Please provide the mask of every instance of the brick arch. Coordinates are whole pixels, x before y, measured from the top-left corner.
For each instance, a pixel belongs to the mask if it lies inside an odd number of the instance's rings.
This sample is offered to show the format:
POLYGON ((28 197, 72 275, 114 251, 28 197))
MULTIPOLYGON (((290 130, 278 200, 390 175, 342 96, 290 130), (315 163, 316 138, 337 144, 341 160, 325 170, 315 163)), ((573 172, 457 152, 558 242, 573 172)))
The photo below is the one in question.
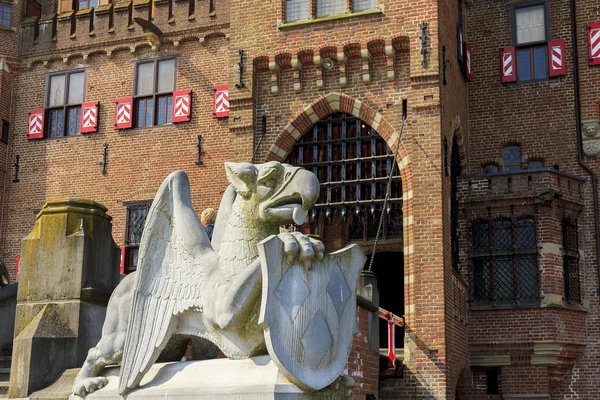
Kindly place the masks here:
MULTIPOLYGON (((336 112, 342 112, 355 116, 374 129, 386 142, 395 153, 400 133, 390 125, 381 114, 359 100, 338 92, 332 92, 322 97, 306 108, 299 114, 280 132, 271 146, 266 157, 267 161, 282 161, 286 159, 296 142, 302 137, 319 121, 336 112)), ((410 159, 403 143, 399 142, 397 163, 400 170, 403 182, 403 192, 412 190, 412 185, 410 159)))
POLYGON ((355 116, 373 128, 384 140, 394 153, 399 144, 398 155, 396 161, 401 174, 403 195, 403 247, 405 292, 405 319, 406 327, 405 334, 411 332, 416 320, 414 312, 416 300, 415 292, 412 288, 415 271, 414 244, 414 226, 413 169, 411 161, 405 145, 400 139, 400 131, 395 129, 381 114, 359 100, 338 92, 332 92, 320 98, 301 112, 278 134, 270 148, 266 157, 266 161, 284 161, 292 150, 296 142, 307 133, 319 121, 336 112, 342 112, 355 116))

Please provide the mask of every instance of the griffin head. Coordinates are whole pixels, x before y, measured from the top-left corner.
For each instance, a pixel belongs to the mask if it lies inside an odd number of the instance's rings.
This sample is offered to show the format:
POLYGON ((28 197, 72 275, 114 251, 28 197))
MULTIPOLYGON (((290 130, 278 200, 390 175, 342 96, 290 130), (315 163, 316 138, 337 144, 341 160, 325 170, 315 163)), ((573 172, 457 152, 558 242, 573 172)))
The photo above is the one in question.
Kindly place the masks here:
POLYGON ((318 199, 320 187, 316 176, 307 170, 273 161, 262 164, 238 163, 225 163, 227 178, 236 192, 246 200, 245 209, 254 213, 260 222, 276 225, 295 223, 299 225, 304 223, 309 209, 313 207, 318 199))

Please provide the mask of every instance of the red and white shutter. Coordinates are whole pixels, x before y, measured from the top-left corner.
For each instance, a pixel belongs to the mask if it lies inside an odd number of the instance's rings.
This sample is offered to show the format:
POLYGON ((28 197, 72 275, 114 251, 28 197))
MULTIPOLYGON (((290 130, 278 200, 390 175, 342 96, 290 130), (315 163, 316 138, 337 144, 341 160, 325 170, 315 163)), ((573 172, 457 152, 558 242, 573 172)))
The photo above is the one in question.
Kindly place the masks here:
POLYGON ((97 132, 98 118, 98 102, 88 102, 82 104, 81 108, 80 129, 80 134, 97 132))
POLYGON ((16 274, 18 275, 20 270, 21 254, 19 254, 21 253, 17 254, 16 265, 16 274))
POLYGON ((471 49, 469 44, 465 42, 465 72, 466 78, 470 83, 472 80, 471 53, 471 49))
POLYGON ((515 82, 517 78, 516 69, 516 65, 515 48, 511 46, 512 47, 505 47, 501 52, 501 65, 502 71, 501 82, 504 83, 515 82))
POLYGON ((28 111, 29 116, 28 118, 27 139, 42 139, 44 136, 44 109, 42 108, 40 109, 32 110, 28 111))
POLYGON ((174 123, 186 122, 190 121, 191 117, 191 90, 181 90, 173 93, 172 121, 174 123))
POLYGON ((120 248, 121 252, 120 259, 120 274, 124 274, 125 272, 125 253, 126 249, 125 246, 121 246, 120 248))
POLYGON ((115 100, 116 104, 115 113, 115 129, 124 129, 131 128, 132 126, 133 99, 131 97, 127 98, 121 98, 115 100))
POLYGON ((600 65, 600 21, 595 23, 591 23, 587 25, 588 33, 588 45, 589 65, 600 65))
POLYGON ((548 43, 549 67, 549 73, 550 77, 562 76, 566 74, 566 70, 565 47, 564 40, 553 40, 548 43))
POLYGON ((218 118, 228 117, 229 115, 228 85, 223 86, 216 86, 214 89, 213 117, 218 118))

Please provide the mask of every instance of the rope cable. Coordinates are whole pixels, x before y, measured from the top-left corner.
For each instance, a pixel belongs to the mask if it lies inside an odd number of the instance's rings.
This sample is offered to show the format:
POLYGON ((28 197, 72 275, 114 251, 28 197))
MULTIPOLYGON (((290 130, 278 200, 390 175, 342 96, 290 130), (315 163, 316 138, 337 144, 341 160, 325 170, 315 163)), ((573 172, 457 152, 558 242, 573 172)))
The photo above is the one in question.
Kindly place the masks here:
POLYGON ((403 118, 399 136, 398 137, 394 160, 391 167, 389 172, 386 193, 377 230, 370 260, 368 270, 370 272, 372 272, 372 268, 377 249, 378 242, 382 227, 386 208, 387 208, 387 204, 390 198, 390 195, 392 179, 397 161, 398 153, 400 145, 400 140, 402 137, 403 129, 405 124, 406 118, 403 118))

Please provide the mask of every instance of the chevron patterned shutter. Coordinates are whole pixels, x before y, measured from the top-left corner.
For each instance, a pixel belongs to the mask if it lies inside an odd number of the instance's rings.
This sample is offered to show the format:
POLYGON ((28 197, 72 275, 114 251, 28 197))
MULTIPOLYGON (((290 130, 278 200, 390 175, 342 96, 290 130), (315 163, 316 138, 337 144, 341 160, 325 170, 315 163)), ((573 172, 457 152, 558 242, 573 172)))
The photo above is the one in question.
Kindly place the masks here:
POLYGON ((216 86, 214 89, 213 118, 219 118, 228 117, 229 115, 228 85, 222 86, 216 86))
POLYGON ((80 134, 97 132, 98 118, 98 102, 88 102, 82 104, 81 108, 80 129, 80 134))
POLYGON ((28 111, 28 118, 27 139, 43 139, 44 135, 44 117, 45 111, 42 107, 41 109, 32 110, 28 111))
POLYGON ((190 121, 191 117, 191 90, 181 90, 173 93, 172 122, 175 123, 186 122, 190 121))
POLYGON ((515 48, 511 46, 512 47, 505 47, 501 52, 501 70, 502 68, 501 77, 501 82, 504 83, 515 82, 517 79, 516 69, 516 65, 515 48))
POLYGON ((548 43, 549 70, 550 77, 562 76, 566 74, 565 46, 564 40, 553 40, 548 43))
POLYGON ((469 44, 465 42, 465 72, 466 78, 470 83, 472 80, 472 74, 471 53, 471 49, 469 44))
POLYGON ((116 104, 115 113, 115 129, 126 129, 132 127, 133 111, 133 100, 130 96, 129 98, 121 98, 115 100, 116 104))
POLYGON ((120 248, 121 252, 120 259, 120 274, 124 274, 125 272, 125 262, 126 250, 125 246, 121 246, 120 248))
POLYGON ((588 39, 588 45, 589 65, 600 65, 600 21, 595 23, 591 23, 587 25, 588 39))

